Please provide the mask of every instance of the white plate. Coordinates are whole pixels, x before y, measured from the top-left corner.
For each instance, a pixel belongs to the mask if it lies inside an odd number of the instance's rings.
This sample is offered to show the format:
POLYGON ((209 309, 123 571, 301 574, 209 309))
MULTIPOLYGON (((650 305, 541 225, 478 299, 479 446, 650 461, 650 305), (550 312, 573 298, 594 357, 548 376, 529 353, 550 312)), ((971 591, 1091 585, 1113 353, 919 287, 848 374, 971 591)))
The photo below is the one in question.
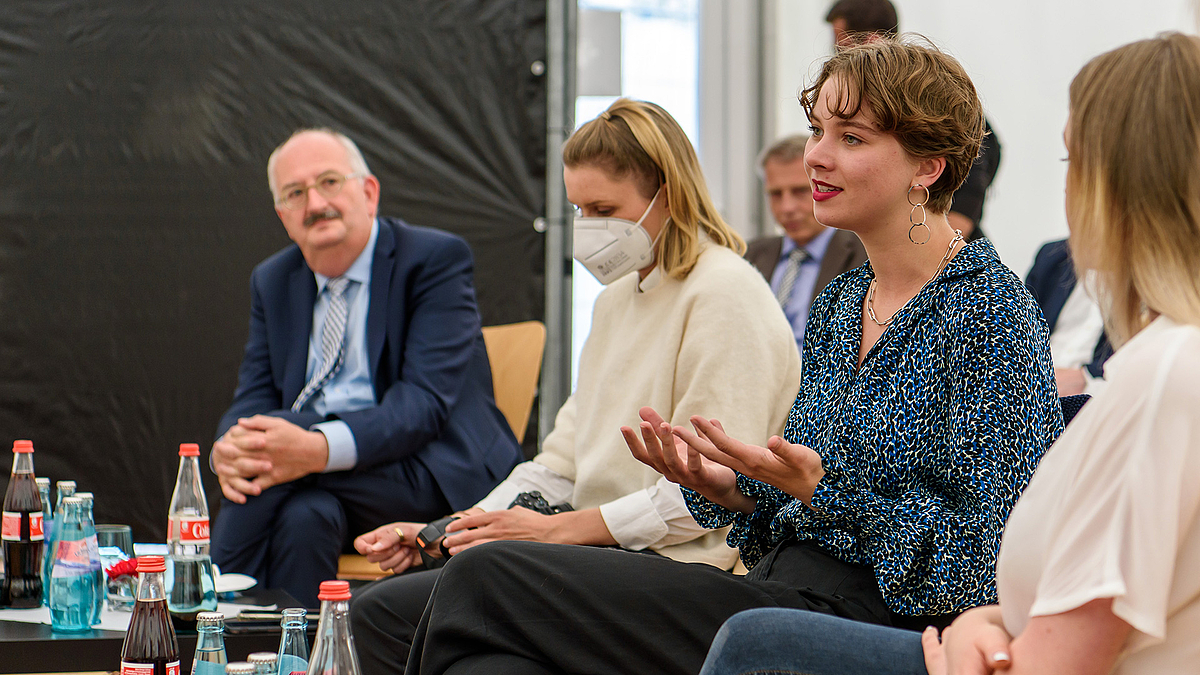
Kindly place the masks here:
POLYGON ((229 593, 247 590, 255 586, 258 582, 252 577, 247 575, 236 573, 222 573, 215 580, 215 591, 218 593, 229 593))

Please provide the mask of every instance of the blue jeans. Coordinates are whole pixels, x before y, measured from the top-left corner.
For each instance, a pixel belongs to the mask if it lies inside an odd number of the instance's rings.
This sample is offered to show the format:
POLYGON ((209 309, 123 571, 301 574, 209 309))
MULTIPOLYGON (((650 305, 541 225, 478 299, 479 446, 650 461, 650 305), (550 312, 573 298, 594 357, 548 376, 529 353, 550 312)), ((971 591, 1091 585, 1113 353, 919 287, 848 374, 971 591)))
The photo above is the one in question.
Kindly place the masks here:
POLYGON ((926 675, 920 633, 854 621, 808 611, 777 608, 763 608, 740 612, 725 622, 714 641, 699 675, 926 675))

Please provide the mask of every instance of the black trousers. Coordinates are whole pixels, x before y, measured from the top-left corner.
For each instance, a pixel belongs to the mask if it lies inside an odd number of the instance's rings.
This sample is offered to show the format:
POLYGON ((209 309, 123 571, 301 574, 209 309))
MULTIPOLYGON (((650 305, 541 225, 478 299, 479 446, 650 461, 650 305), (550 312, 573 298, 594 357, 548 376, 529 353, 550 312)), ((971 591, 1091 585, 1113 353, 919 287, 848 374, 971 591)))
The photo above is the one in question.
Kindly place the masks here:
POLYGON ((350 619, 362 675, 393 675, 404 672, 416 628, 425 609, 441 570, 421 569, 372 582, 354 591, 350 608, 350 619))
POLYGON ((407 666, 407 675, 485 675, 662 673, 683 675, 698 673, 713 638, 725 620, 740 611, 760 607, 779 607, 809 610, 887 626, 893 622, 870 568, 844 563, 810 543, 782 544, 743 578, 702 563, 688 564, 615 550, 525 542, 498 542, 471 548, 454 557, 442 571, 415 634, 407 666))
POLYGON ((451 510, 430 472, 417 461, 407 460, 364 471, 347 471, 308 475, 295 481, 271 487, 241 506, 223 498, 212 532, 212 559, 225 572, 238 572, 255 577, 263 588, 281 587, 307 607, 318 607, 317 593, 320 582, 336 578, 338 557, 356 535, 397 520, 425 522, 443 516, 451 510))
MULTIPOLYGON (((417 626, 425 610, 441 569, 427 570, 419 568, 400 575, 384 578, 366 585, 354 591, 350 609, 350 618, 362 675, 391 675, 404 672, 417 626)), ((647 549, 637 554, 657 556, 647 549)))

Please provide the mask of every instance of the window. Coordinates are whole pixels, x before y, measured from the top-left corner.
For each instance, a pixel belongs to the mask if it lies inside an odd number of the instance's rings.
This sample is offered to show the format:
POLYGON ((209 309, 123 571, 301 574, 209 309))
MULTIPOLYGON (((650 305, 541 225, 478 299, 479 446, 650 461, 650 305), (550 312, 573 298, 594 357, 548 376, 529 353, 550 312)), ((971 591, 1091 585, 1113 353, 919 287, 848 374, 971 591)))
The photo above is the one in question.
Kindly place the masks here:
MULTIPOLYGON (((583 23, 589 20, 589 10, 620 13, 620 95, 654 102, 666 109, 680 124, 698 150, 699 102, 699 0, 579 0, 581 35, 590 34, 583 23)), ((583 266, 574 261, 572 296, 572 391, 576 384, 579 353, 590 329, 594 302, 603 288, 583 266)), ((576 101, 575 118, 577 125, 595 118, 618 97, 612 96, 579 96, 576 101)), ((593 49, 602 51, 610 46, 581 44, 579 50, 593 49)))

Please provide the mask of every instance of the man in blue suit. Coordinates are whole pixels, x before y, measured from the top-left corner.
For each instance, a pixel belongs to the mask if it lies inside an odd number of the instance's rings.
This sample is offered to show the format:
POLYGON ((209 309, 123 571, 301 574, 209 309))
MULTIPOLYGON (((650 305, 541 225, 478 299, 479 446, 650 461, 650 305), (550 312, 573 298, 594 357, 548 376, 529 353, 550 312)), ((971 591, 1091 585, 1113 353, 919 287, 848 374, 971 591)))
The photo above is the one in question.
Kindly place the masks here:
POLYGON ((354 535, 396 520, 427 521, 470 506, 486 495, 522 458, 515 437, 494 403, 491 378, 472 285, 472 257, 466 242, 452 235, 377 216, 380 186, 351 140, 331 130, 301 130, 276 149, 268 162, 268 177, 277 212, 294 244, 265 260, 252 272, 250 332, 232 405, 221 419, 210 459, 225 497, 212 532, 212 558, 224 570, 254 575, 265 587, 281 587, 312 608, 320 581, 335 578, 338 556, 354 535))

